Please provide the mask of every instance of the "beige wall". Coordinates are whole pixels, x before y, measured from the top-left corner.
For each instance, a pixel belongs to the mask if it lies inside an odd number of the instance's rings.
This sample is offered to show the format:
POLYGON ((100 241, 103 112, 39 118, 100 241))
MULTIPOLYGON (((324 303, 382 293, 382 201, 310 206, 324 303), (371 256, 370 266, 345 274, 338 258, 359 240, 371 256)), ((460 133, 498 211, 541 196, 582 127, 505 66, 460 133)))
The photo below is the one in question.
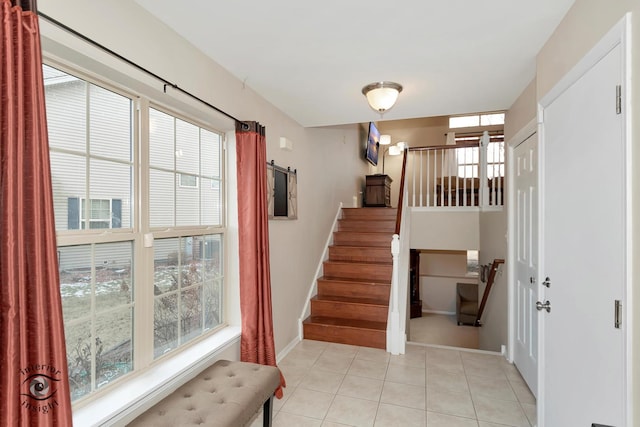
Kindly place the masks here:
MULTIPOLYGON (((577 0, 537 56, 536 101, 540 101, 616 23, 620 21, 627 12, 631 12, 631 61, 630 68, 632 81, 636 82, 640 81, 640 14, 640 2, 633 0, 606 1, 602 0, 577 0)), ((635 291, 640 288, 640 202, 640 150, 633 149, 632 154, 632 181, 631 190, 633 203, 631 216, 633 234, 632 239, 632 299, 629 304, 631 312, 631 324, 640 326, 640 292, 635 291)), ((633 328, 630 346, 632 371, 629 376, 632 380, 632 408, 640 408, 640 332, 640 328, 633 328)), ((640 147, 640 117, 636 112, 640 106, 640 85, 633 83, 631 97, 627 101, 633 110, 631 117, 632 147, 640 147)), ((636 413, 631 425, 637 425, 640 415, 636 413)))
MULTIPOLYGON (((440 145, 444 145, 446 141, 445 135, 448 130, 448 117, 442 116, 416 119, 383 121, 377 124, 381 134, 388 134, 392 136, 392 145, 400 141, 404 141, 412 147, 418 147, 440 145)), ((384 163, 384 173, 390 176, 393 181, 391 187, 391 196, 392 206, 397 206, 399 194, 401 172, 403 156, 391 156, 387 155, 384 163)), ((382 156, 377 167, 377 173, 382 173, 382 156)), ((384 153, 384 148, 381 153, 384 153)))
POLYGON ((461 211, 445 210, 436 212, 430 211, 413 210, 411 214, 411 225, 412 231, 410 239, 410 247, 417 249, 456 250, 474 250, 479 248, 479 213, 471 211, 461 211))
MULTIPOLYGON (((479 331, 479 348, 487 350, 501 352, 501 345, 507 345, 508 329, 508 316, 507 279, 506 264, 501 265, 489 295, 481 320, 483 325, 479 331)), ((507 216, 506 209, 501 211, 480 213, 480 242, 479 261, 480 265, 491 264, 494 259, 506 259, 507 253, 507 216)), ((479 290, 479 295, 483 295, 487 283, 480 283, 479 290)))
POLYGON ((430 311, 455 313, 456 307, 456 283, 478 283, 477 277, 467 277, 467 255, 466 251, 421 251, 419 259, 420 283, 420 294, 423 305, 422 307, 423 311, 430 311))
POLYGON ((505 123, 504 128, 505 142, 509 142, 514 136, 532 120, 536 118, 537 114, 536 89, 536 80, 534 79, 525 89, 506 113, 505 116, 505 123))
MULTIPOLYGON (((266 126, 267 144, 267 159, 298 170, 298 221, 275 220, 269 221, 273 311, 276 351, 280 352, 298 336, 297 320, 301 312, 332 222, 340 202, 351 207, 353 195, 360 191, 364 175, 370 171, 362 156, 360 136, 356 125, 337 128, 305 129, 280 111, 150 15, 134 2, 127 0, 114 0, 107 2, 89 2, 81 0, 40 0, 38 4, 39 10, 172 82, 241 120, 256 120, 266 126), (293 151, 285 151, 278 148, 281 135, 293 141, 293 151)), ((45 54, 80 63, 82 67, 137 91, 142 91, 161 104, 178 109, 233 135, 233 122, 170 88, 164 94, 162 83, 124 65, 119 61, 92 48, 46 22, 41 23, 45 54)), ((232 258, 227 270, 228 296, 231 303, 237 305, 238 281, 237 263, 232 257, 237 247, 231 235, 235 226, 230 217, 228 249, 232 258)), ((229 183, 235 182, 234 156, 230 152, 229 183)), ((228 200, 230 209, 234 209, 236 196, 232 184, 228 200)), ((229 323, 239 324, 239 314, 229 312, 229 323)))

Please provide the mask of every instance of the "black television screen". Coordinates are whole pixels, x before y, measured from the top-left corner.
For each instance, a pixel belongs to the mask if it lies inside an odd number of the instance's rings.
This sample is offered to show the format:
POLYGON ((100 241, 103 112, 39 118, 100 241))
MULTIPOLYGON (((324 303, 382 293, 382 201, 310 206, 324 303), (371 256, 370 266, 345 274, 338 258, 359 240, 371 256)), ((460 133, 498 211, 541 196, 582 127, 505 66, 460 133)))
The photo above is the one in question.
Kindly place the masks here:
POLYGON ((378 154, 380 134, 374 122, 370 122, 368 131, 366 151, 365 156, 367 161, 369 161, 372 165, 376 166, 378 162, 378 154))

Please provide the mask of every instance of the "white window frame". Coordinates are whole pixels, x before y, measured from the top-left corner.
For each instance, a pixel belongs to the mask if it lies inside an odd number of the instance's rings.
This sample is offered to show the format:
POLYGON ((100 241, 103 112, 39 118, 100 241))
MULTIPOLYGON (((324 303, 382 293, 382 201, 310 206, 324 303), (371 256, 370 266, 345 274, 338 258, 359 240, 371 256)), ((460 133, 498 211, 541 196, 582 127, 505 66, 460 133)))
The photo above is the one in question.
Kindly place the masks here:
MULTIPOLYGON (((173 227, 152 230, 149 225, 149 162, 148 157, 149 123, 148 108, 153 107, 166 112, 171 110, 154 105, 142 94, 135 94, 102 77, 81 71, 75 64, 62 62, 59 58, 54 59, 43 53, 44 63, 88 82, 128 98, 133 102, 132 133, 132 205, 140 206, 140 210, 131 211, 130 227, 124 228, 57 230, 57 243, 59 247, 118 242, 133 242, 133 271, 134 295, 132 304, 134 308, 132 337, 133 343, 133 371, 74 401, 74 419, 96 419, 90 408, 102 407, 93 405, 105 399, 118 401, 123 409, 131 404, 130 393, 125 400, 118 396, 117 390, 126 390, 140 394, 140 400, 153 389, 141 392, 139 378, 148 378, 153 366, 161 366, 165 358, 169 364, 165 374, 154 373, 153 377, 157 387, 164 387, 184 373, 192 365, 217 354, 218 350, 239 339, 239 327, 229 328, 225 319, 228 304, 222 302, 223 310, 221 324, 153 361, 153 304, 148 303, 153 300, 153 258, 145 246, 148 239, 221 234, 222 263, 225 269, 227 264, 226 231, 226 196, 225 165, 226 161, 224 133, 198 120, 170 111, 174 116, 221 135, 220 174, 221 224, 210 226, 205 225, 173 227), (169 360, 181 360, 177 369, 169 360), (167 383, 156 384, 163 377, 167 383), (194 348, 202 348, 194 354, 194 348), (210 343, 205 348, 201 343, 210 343), (147 159, 140 162, 145 154, 147 159)), ((226 276, 223 269, 221 298, 226 298, 226 276)), ((87 221, 80 216, 80 221, 87 221)))
POLYGON ((103 229, 112 229, 113 209, 113 198, 93 198, 89 199, 85 198, 79 198, 79 210, 78 214, 79 220, 79 230, 103 229), (91 211, 92 213, 91 203, 95 201, 108 201, 109 205, 109 213, 108 217, 100 218, 91 218, 91 211), (93 222, 107 222, 109 227, 102 228, 98 228, 86 227, 87 220, 90 224, 93 222), (84 209, 82 206, 89 200, 89 207, 84 209), (89 219, 86 218, 87 213, 89 213, 89 219))

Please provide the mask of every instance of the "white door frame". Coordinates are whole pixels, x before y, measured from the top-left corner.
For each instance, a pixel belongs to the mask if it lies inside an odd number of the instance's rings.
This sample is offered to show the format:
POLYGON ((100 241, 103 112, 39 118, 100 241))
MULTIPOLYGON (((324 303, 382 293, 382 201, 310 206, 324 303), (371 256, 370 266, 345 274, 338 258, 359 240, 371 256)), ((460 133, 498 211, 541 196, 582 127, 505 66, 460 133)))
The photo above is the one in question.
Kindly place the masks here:
MULTIPOLYGON (((632 191, 631 166, 631 66, 631 16, 628 12, 538 103, 539 154, 539 211, 544 212, 544 182, 541 178, 544 167, 545 150, 543 120, 544 109, 611 51, 617 45, 622 46, 622 111, 624 124, 622 134, 624 140, 626 161, 625 182, 626 186, 625 193, 626 200, 625 229, 632 230, 632 212, 631 195, 632 191)), ((631 268, 632 264, 632 240, 628 232, 625 243, 626 251, 624 262, 625 276, 622 305, 623 309, 623 327, 625 331, 623 338, 624 356, 625 360, 623 368, 623 385, 626 399, 623 403, 625 426, 631 426, 633 409, 632 394, 633 383, 630 378, 632 371, 631 345, 632 341, 632 300, 631 296, 632 284, 631 268)), ((538 360, 538 388, 537 411, 538 427, 545 427, 543 414, 545 409, 544 357, 545 341, 542 335, 541 318, 539 317, 538 329, 539 333, 538 360)), ((543 277, 544 267, 543 245, 544 216, 539 214, 539 234, 538 277, 543 277)))
POLYGON ((506 147, 507 173, 507 199, 508 243, 507 274, 508 324, 507 360, 513 364, 514 359, 516 336, 516 326, 517 322, 516 315, 515 268, 516 251, 515 242, 516 231, 515 226, 515 188, 513 184, 515 179, 515 168, 513 160, 515 147, 522 143, 531 136, 537 132, 538 123, 535 117, 528 123, 509 140, 506 147))

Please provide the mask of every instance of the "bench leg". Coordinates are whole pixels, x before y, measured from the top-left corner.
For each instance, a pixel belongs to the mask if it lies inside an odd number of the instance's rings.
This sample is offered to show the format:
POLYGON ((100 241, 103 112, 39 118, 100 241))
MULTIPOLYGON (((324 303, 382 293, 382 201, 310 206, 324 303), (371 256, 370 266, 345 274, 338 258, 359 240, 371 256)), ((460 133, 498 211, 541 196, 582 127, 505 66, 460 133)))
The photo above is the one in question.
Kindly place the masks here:
POLYGON ((263 427, 271 427, 272 418, 273 396, 271 396, 264 402, 263 409, 263 427))

